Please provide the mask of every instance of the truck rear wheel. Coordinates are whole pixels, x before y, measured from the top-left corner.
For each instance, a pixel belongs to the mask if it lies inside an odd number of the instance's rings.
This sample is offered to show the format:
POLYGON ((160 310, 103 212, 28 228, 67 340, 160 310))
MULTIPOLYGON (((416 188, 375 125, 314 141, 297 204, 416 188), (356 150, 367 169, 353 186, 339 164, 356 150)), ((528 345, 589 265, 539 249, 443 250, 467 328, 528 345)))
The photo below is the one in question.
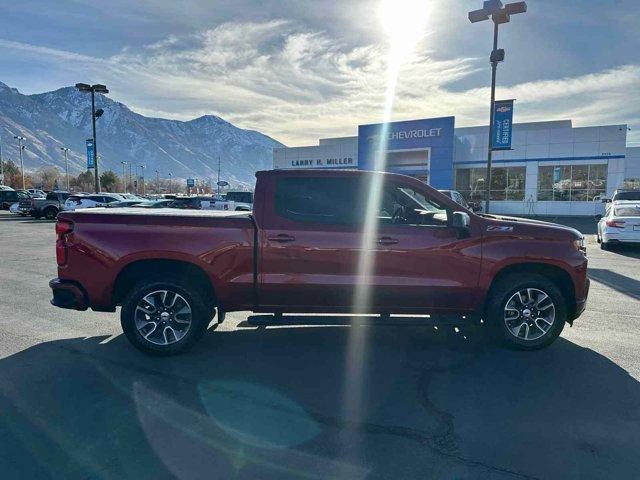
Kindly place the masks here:
POLYGON ((486 310, 487 322, 495 338, 508 347, 523 350, 533 350, 543 348, 552 343, 561 333, 567 318, 566 303, 561 292, 554 282, 544 276, 536 274, 527 275, 520 274, 502 278, 492 289, 486 310))
POLYGON ((156 279, 140 281, 125 298, 121 311, 121 326, 128 340, 137 348, 146 353, 162 356, 173 355, 187 351, 202 337, 211 319, 211 310, 208 306, 205 294, 196 286, 178 281, 156 279))
POLYGON ((54 207, 49 207, 44 210, 44 215, 46 219, 51 220, 55 219, 58 213, 58 209, 54 207))

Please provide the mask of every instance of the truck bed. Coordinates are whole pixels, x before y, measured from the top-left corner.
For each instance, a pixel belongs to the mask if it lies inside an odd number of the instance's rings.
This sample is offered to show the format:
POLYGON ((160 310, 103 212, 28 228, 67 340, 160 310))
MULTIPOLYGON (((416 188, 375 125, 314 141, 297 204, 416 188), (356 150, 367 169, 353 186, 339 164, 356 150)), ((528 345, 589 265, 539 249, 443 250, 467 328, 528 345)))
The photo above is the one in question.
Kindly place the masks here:
POLYGON ((58 216, 58 221, 73 221, 73 232, 68 239, 68 264, 59 269, 59 278, 77 281, 85 288, 91 305, 96 309, 113 310, 113 290, 119 274, 127 267, 136 262, 156 260, 186 262, 200 268, 210 280, 218 297, 231 305, 241 302, 253 302, 253 270, 255 225, 250 212, 235 212, 202 210, 125 208, 91 208, 70 212, 61 212, 58 216))

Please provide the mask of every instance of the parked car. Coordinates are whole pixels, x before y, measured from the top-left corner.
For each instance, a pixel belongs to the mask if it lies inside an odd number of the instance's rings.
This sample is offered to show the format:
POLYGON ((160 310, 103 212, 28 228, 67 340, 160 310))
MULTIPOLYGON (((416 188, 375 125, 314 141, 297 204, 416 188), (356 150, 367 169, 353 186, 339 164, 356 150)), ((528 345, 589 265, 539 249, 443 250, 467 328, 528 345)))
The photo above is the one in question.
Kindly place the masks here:
POLYGON ((137 200, 125 200, 112 202, 105 205, 104 206, 108 208, 119 208, 138 207, 151 202, 147 201, 149 200, 139 199, 137 200))
POLYGON ((169 205, 170 208, 184 209, 197 210, 202 209, 202 202, 203 200, 207 201, 212 200, 212 197, 194 196, 189 197, 175 197, 169 205))
POLYGON ((162 200, 147 201, 136 206, 136 207, 141 208, 159 209, 160 208, 171 208, 171 205, 174 199, 160 199, 162 200))
POLYGON ((606 211, 604 216, 597 216, 598 221, 597 230, 597 240, 603 250, 608 250, 611 246, 626 243, 640 243, 640 201, 628 200, 617 200, 612 203, 607 204, 606 211))
POLYGON ((606 197, 602 198, 602 202, 607 203, 612 203, 617 201, 624 200, 640 202, 640 190, 634 189, 617 189, 613 195, 610 199, 606 197))
POLYGON ((28 189, 27 192, 32 198, 44 198, 46 197, 46 193, 42 190, 38 189, 28 189))
POLYGON ((1 185, 0 183, 0 191, 7 190, 12 191, 10 190, 15 190, 11 187, 6 185, 1 185))
POLYGON ((65 191, 55 191, 47 194, 45 198, 35 198, 21 199, 19 205, 19 212, 25 215, 31 215, 38 219, 44 216, 46 219, 55 219, 59 211, 61 211, 65 201, 69 197, 70 193, 65 191))
POLYGON ((26 191, 20 190, 15 190, 0 190, 0 209, 4 210, 8 210, 14 203, 18 202, 23 199, 30 199, 29 195, 26 191))
POLYGON ((78 195, 73 195, 67 198, 64 204, 64 211, 72 211, 79 209, 98 207, 105 206, 111 203, 124 201, 123 197, 118 194, 108 193, 98 193, 100 194, 78 195))
POLYGON ((469 203, 458 191, 452 190, 439 190, 439 191, 467 209, 476 212, 480 211, 481 207, 478 203, 474 202, 469 203))
POLYGON ((128 339, 142 351, 165 356, 187 350, 202 336, 216 312, 222 320, 225 312, 250 310, 266 313, 353 313, 355 296, 362 287, 362 255, 371 255, 375 268, 369 274, 367 297, 370 301, 357 307, 358 313, 397 314, 463 315, 469 321, 483 320, 497 338, 509 346, 522 349, 539 349, 555 341, 567 322, 572 323, 585 309, 589 285, 584 237, 576 230, 564 226, 519 218, 476 215, 417 179, 396 174, 360 171, 276 170, 257 173, 255 213, 210 211, 168 210, 140 215, 134 210, 90 209, 60 213, 56 227, 58 276, 50 282, 55 306, 79 310, 114 311, 120 304, 122 327, 128 339), (367 213, 372 211, 377 229, 370 245, 363 235, 367 213), (373 210, 367 202, 372 184, 382 184, 381 203, 373 210))
POLYGON ((250 191, 230 191, 225 194, 225 200, 248 205, 252 205, 254 201, 254 193, 250 191))

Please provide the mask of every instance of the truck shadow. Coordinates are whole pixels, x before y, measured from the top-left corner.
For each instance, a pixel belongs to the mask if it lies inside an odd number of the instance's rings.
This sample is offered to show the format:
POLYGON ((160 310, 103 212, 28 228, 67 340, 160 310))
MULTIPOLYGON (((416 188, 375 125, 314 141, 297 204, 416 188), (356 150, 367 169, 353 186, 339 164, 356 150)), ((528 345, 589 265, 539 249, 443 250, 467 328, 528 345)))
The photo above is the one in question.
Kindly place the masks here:
POLYGON ((627 296, 640 301, 640 281, 635 279, 615 272, 608 269, 590 268, 588 270, 588 274, 591 279, 597 282, 607 286, 627 296))
POLYGON ((514 352, 493 347, 471 333, 444 335, 430 328, 376 328, 360 331, 366 340, 357 383, 344 382, 353 329, 340 327, 239 329, 212 332, 189 354, 171 358, 152 358, 136 352, 122 336, 67 339, 42 343, 0 360, 0 465, 4 478, 275 478, 430 478, 593 477, 605 472, 609 478, 630 478, 639 470, 640 384, 624 370, 600 354, 563 339, 541 352, 514 352), (344 406, 354 394, 361 399, 359 410, 346 415, 344 406))

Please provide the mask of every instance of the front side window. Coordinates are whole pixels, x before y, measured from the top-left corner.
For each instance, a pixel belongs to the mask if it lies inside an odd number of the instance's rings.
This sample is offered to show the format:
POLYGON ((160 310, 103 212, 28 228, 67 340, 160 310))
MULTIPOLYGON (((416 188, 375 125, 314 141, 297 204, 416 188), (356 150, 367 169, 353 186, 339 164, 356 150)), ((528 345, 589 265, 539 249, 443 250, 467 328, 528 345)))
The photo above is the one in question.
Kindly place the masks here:
POLYGON ((390 183, 384 188, 378 215, 379 220, 381 224, 405 225, 423 226, 421 225, 442 226, 447 225, 448 221, 447 209, 428 198, 422 193, 408 186, 390 183))

